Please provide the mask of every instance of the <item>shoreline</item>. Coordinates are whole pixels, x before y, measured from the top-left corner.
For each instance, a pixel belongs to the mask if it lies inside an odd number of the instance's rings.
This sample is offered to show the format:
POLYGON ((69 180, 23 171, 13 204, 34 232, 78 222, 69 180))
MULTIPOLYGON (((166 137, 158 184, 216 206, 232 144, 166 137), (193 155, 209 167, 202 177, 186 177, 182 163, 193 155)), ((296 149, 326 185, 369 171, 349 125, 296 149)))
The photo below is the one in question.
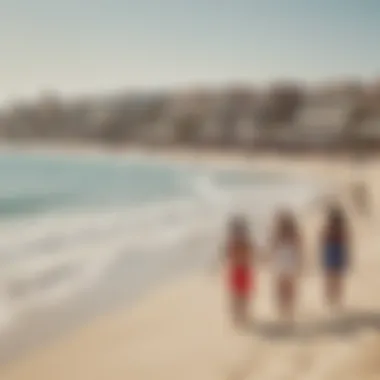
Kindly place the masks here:
MULTIPOLYGON (((197 163, 207 160, 207 164, 216 166, 225 165, 229 168, 233 168, 237 169, 242 167, 250 169, 254 168, 256 163, 260 168, 269 169, 273 169, 278 168, 293 172, 294 171, 305 175, 304 164, 307 164, 311 168, 319 170, 323 164, 329 163, 339 167, 353 161, 348 155, 343 155, 333 159, 327 155, 316 153, 305 154, 291 153, 286 154, 270 152, 248 152, 236 150, 210 149, 199 149, 188 147, 149 147, 138 145, 131 145, 115 147, 98 144, 75 144, 73 143, 67 144, 34 143, 24 143, 8 144, 0 143, 0 153, 8 153, 62 156, 68 157, 111 158, 119 158, 124 159, 132 157, 140 156, 162 160, 174 160, 180 163, 197 163)), ((378 157, 374 155, 364 163, 357 163, 361 167, 365 167, 374 162, 378 162, 378 157)))
MULTIPOLYGON (((149 293, 137 302, 135 306, 96 318, 87 326, 71 332, 57 341, 37 349, 19 362, 15 362, 5 367, 4 376, 0 367, 0 375, 3 380, 14 379, 26 379, 26 374, 32 369, 37 369, 42 380, 48 379, 46 371, 43 368, 43 362, 52 360, 53 364, 58 362, 58 368, 61 368, 67 375, 61 379, 78 378, 72 375, 69 368, 65 368, 62 363, 67 359, 69 363, 73 362, 67 347, 73 347, 74 342, 79 342, 80 347, 85 350, 90 348, 89 341, 93 342, 94 347, 91 347, 89 355, 96 361, 96 357, 103 351, 104 354, 105 347, 100 347, 102 339, 106 339, 107 343, 112 347, 113 339, 119 340, 114 334, 115 329, 124 336, 130 338, 128 334, 132 336, 133 345, 139 347, 141 338, 147 345, 151 337, 155 341, 159 338, 154 338, 155 333, 151 332, 152 336, 147 336, 148 333, 144 332, 150 319, 148 315, 157 315, 158 320, 166 326, 167 322, 177 324, 175 317, 168 317, 167 321, 160 319, 162 296, 165 301, 169 294, 177 293, 176 303, 183 305, 184 309, 188 309, 189 305, 183 304, 186 302, 185 289, 189 292, 189 297, 200 290, 200 283, 206 281, 206 287, 210 293, 216 295, 217 305, 213 300, 210 312, 215 311, 215 308, 220 308, 220 296, 215 293, 215 287, 219 281, 215 279, 205 279, 200 273, 187 276, 185 279, 179 279, 172 283, 161 286, 152 293, 149 293), (139 333, 132 332, 137 325, 139 333), (49 355, 49 349, 53 351, 49 355), (6 371, 9 367, 9 373, 6 371)), ((295 174, 310 174, 311 170, 314 176, 326 176, 340 184, 346 181, 350 176, 352 169, 341 163, 336 163, 326 167, 326 163, 315 159, 310 162, 302 162, 289 158, 279 160, 275 158, 268 157, 266 160, 251 157, 245 164, 249 167, 259 167, 265 170, 269 170, 273 168, 279 171, 288 171, 295 174), (339 176, 331 175, 338 170, 339 176)), ((125 368, 123 373, 131 376, 134 374, 133 378, 146 380, 150 377, 143 374, 142 370, 138 365, 137 369, 133 370, 134 363, 128 361, 129 367, 125 368)), ((191 153, 183 152, 179 160, 193 159, 201 161, 208 158, 203 157, 192 157, 191 153)), ((228 339, 225 343, 230 344, 230 340, 234 342, 240 338, 230 331, 227 333, 228 339)), ((314 216, 310 220, 310 216, 304 216, 308 225, 317 223, 314 216)), ((229 160, 228 156, 214 158, 219 164, 229 160)), ((240 347, 240 343, 235 347, 240 352, 245 352, 247 343, 245 338, 244 349, 240 347)), ((124 346, 125 355, 127 355, 131 347, 125 341, 124 346)), ((156 360, 147 353, 145 356, 147 366, 151 360, 156 360)), ((234 161, 234 165, 240 165, 239 161, 243 162, 247 159, 243 157, 234 161)), ((164 157, 178 159, 172 151, 164 157)), ((172 302, 166 301, 168 308, 173 311, 174 304, 172 302)), ((219 319, 215 326, 221 327, 226 322, 219 319)), ((170 368, 166 368, 166 375, 175 376, 171 373, 170 368)), ((175 342, 178 337, 170 336, 175 342)), ((211 334, 219 334, 216 330, 211 334)), ((175 316, 179 318, 178 311, 175 316)), ((205 302, 204 297, 201 297, 203 302, 205 302)), ((48 366, 53 371, 53 366, 48 366)), ((196 323, 202 323, 198 319, 196 323)), ((122 379, 126 377, 114 377, 122 379)), ((144 350, 148 350, 148 345, 144 350)), ((150 371, 150 376, 154 373, 150 371)), ((307 214, 311 214, 308 210, 307 214)))
MULTIPOLYGON (((317 153, 305 154, 292 153, 287 154, 268 152, 255 152, 225 151, 217 149, 197 149, 178 147, 156 147, 152 149, 148 147, 137 145, 114 147, 108 147, 101 144, 53 144, 37 143, 7 144, 0 143, 0 153, 20 153, 24 154, 62 156, 66 158, 86 158, 119 159, 123 161, 137 156, 163 163, 169 161, 170 165, 175 162, 181 165, 186 164, 202 164, 211 169, 252 170, 276 172, 299 176, 308 179, 315 179, 320 180, 326 178, 326 166, 331 171, 337 170, 341 176, 345 178, 344 183, 348 182, 347 178, 351 177, 356 182, 359 176, 360 182, 365 175, 365 171, 379 161, 380 157, 374 156, 364 162, 353 162, 349 156, 343 155, 336 158, 317 153), (357 172, 364 172, 363 176, 357 172)), ((341 181, 335 176, 330 175, 328 181, 334 188, 334 194, 341 192, 341 181)))

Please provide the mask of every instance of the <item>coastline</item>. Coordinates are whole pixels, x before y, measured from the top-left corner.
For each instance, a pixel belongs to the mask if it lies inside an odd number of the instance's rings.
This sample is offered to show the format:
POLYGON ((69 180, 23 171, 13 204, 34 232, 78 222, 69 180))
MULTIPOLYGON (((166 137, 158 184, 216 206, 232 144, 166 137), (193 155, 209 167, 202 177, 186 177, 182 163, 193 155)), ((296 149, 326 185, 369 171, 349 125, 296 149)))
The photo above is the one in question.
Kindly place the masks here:
MULTIPOLYGON (((222 289, 219 276, 197 273, 165 285, 144 298, 134 307, 97 318, 87 326, 33 352, 28 356, 0 370, 0 377, 5 380, 18 380, 30 378, 30 373, 42 380, 54 378, 58 379, 109 378, 118 379, 130 378, 143 380, 152 378, 173 379, 209 379, 232 378, 237 371, 236 379, 258 377, 261 366, 265 377, 266 367, 259 361, 273 356, 277 351, 284 366, 288 360, 304 361, 313 360, 319 344, 332 354, 334 347, 340 344, 327 334, 327 343, 317 337, 298 347, 299 343, 292 341, 278 342, 263 334, 237 335, 224 318, 222 289), (248 377, 239 376, 240 371, 246 371, 248 377), (294 353, 293 357, 286 353, 285 347, 294 353), (332 349, 328 343, 334 340, 332 349), (302 346, 305 354, 300 351, 302 346)), ((326 160, 317 158, 300 159, 288 157, 264 156, 236 157, 221 153, 214 154, 206 152, 195 157, 193 152, 181 150, 164 153, 156 152, 147 156, 186 162, 209 161, 222 166, 257 168, 330 179, 339 194, 345 196, 344 189, 347 183, 358 175, 373 187, 377 183, 373 176, 380 164, 376 162, 367 165, 364 173, 343 162, 330 163, 326 160)), ((326 314, 310 303, 318 297, 319 279, 312 272, 307 279, 308 296, 312 295, 306 314, 301 316, 301 322, 325 324, 326 314)), ((269 304, 270 294, 270 274, 264 270, 260 281, 263 289, 257 302, 258 318, 266 323, 274 321, 273 313, 269 304)), ((320 218, 320 211, 316 209, 301 216, 305 230, 308 253, 315 251, 315 230, 320 218)), ((41 153, 65 153, 69 151, 75 154, 105 154, 93 147, 93 153, 54 147, 49 150, 35 148, 26 151, 41 153)), ((354 307, 370 308, 373 304, 371 297, 365 297, 359 303, 356 299, 354 307)), ((363 225, 359 225, 359 241, 368 236, 363 225)), ((377 339, 370 338, 368 344, 377 346, 377 339)), ((125 156, 125 152, 116 152, 115 156, 125 156)), ((139 155, 141 150, 133 150, 139 155)))
MULTIPOLYGON (((92 144, 75 143, 65 144, 33 142, 12 144, 0 143, 0 153, 9 153, 54 156, 89 158, 117 158, 124 159, 132 157, 141 157, 154 158, 160 161, 176 161, 180 163, 200 163, 216 167, 243 168, 251 169, 256 167, 266 170, 272 170, 277 169, 284 170, 288 173, 298 173, 304 175, 310 174, 305 169, 305 164, 311 169, 319 172, 323 171, 326 164, 342 167, 347 170, 346 164, 351 161, 346 154, 332 158, 327 155, 316 153, 307 154, 289 153, 285 154, 270 152, 244 152, 238 150, 208 149, 197 149, 182 147, 156 147, 152 148, 140 145, 130 145, 115 147, 98 144, 92 144)), ((377 157, 373 156, 369 163, 378 161, 377 157)), ((369 166, 366 163, 360 167, 369 166)))

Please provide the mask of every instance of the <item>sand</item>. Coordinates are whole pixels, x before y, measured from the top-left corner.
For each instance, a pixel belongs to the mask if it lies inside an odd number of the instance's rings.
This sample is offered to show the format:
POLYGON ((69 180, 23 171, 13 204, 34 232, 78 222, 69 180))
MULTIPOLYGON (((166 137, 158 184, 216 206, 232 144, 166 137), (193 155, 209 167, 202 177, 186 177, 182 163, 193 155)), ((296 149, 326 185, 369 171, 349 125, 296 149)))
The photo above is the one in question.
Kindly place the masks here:
POLYGON ((221 270, 211 270, 190 275, 186 278, 158 289, 133 308, 98 318, 86 326, 49 345, 35 351, 28 356, 0 370, 1 380, 70 380, 82 379, 175 380, 230 380, 319 379, 370 380, 380 379, 380 258, 376 231, 380 221, 380 177, 376 176, 380 169, 380 161, 374 161, 355 167, 348 162, 332 162, 320 159, 301 160, 297 159, 256 158, 254 164, 263 168, 295 172, 331 180, 336 193, 349 211, 353 221, 355 266, 348 278, 348 291, 345 310, 339 314, 332 314, 323 304, 321 276, 316 265, 317 237, 322 215, 319 203, 310 206, 300 218, 306 239, 307 265, 303 275, 296 329, 291 332, 279 329, 271 296, 271 274, 269 268, 261 267, 257 292, 252 304, 253 325, 244 331, 238 331, 232 327, 228 318, 221 270), (373 197, 372 215, 368 218, 354 214, 347 187, 355 178, 365 181, 373 197))

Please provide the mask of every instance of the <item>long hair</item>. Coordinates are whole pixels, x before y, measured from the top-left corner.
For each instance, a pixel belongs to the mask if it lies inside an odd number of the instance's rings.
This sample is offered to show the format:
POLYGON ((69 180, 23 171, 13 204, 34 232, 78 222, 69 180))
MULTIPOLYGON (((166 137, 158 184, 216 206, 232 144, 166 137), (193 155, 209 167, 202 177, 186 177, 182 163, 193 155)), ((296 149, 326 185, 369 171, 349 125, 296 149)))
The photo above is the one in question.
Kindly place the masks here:
POLYGON ((329 242, 344 242, 348 236, 347 218, 345 212, 339 206, 335 205, 329 208, 327 212, 327 219, 325 229, 325 239, 329 242))
POLYGON ((281 241, 288 240, 295 241, 298 237, 298 225, 296 219, 290 211, 284 210, 278 214, 275 222, 274 231, 274 235, 275 241, 281 241))
POLYGON ((242 246, 246 247, 250 246, 250 240, 248 222, 244 216, 240 215, 235 215, 237 216, 232 217, 229 222, 228 229, 228 245, 238 246, 242 246))

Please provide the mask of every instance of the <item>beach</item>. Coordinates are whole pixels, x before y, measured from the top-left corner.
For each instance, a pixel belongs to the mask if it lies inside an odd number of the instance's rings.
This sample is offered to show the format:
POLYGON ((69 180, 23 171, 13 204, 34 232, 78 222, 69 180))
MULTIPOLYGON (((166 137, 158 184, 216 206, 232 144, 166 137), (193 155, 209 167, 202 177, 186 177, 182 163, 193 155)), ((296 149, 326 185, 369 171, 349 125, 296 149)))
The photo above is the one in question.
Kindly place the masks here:
POLYGON ((94 318, 87 325, 37 349, 26 356, 0 369, 1 380, 52 379, 131 379, 135 380, 162 379, 227 380, 318 379, 372 380, 380 378, 380 300, 379 285, 380 257, 377 251, 378 244, 376 230, 380 222, 380 179, 375 177, 380 169, 380 162, 376 160, 355 166, 347 160, 330 162, 328 158, 257 157, 229 158, 218 154, 194 158, 191 153, 169 154, 165 156, 182 160, 208 160, 217 164, 243 165, 318 178, 331 182, 333 195, 338 196, 350 212, 354 234, 354 268, 348 278, 347 308, 339 315, 333 315, 324 307, 317 255, 317 239, 322 216, 320 204, 312 204, 304 209, 300 216, 300 223, 303 229, 308 260, 302 280, 296 331, 285 333, 278 329, 271 294, 271 272, 266 266, 260 269, 257 292, 252 307, 253 323, 250 329, 238 332, 231 326, 227 313, 222 271, 212 267, 176 279, 147 294, 134 306, 94 318), (356 179, 366 182, 373 198, 372 214, 370 219, 355 214, 348 195, 349 184, 356 179))

